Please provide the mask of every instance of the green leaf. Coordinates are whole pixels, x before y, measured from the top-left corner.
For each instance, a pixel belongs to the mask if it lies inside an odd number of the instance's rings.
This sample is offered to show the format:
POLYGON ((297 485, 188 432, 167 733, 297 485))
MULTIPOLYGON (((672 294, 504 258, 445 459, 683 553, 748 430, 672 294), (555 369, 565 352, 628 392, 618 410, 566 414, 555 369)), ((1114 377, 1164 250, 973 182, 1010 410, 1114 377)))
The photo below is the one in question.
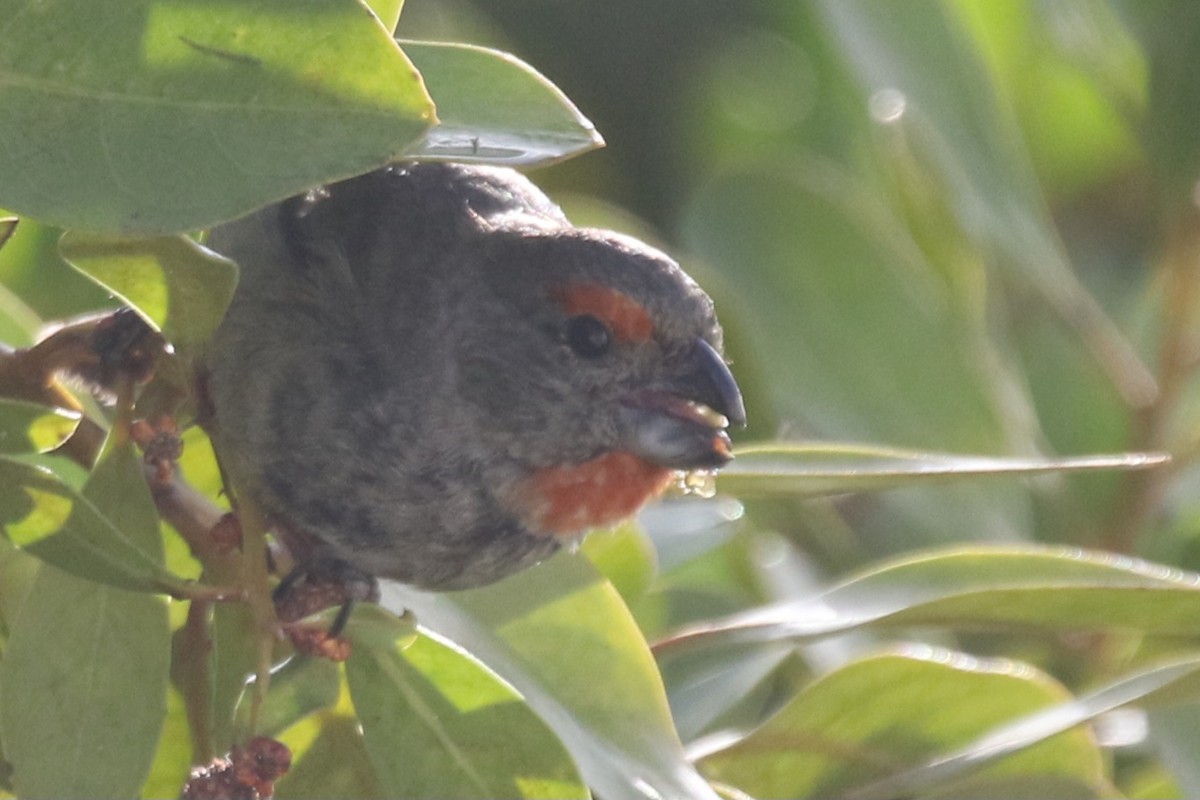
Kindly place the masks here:
MULTIPOLYGON (((1181 700, 1193 701, 1200 697, 1200 656, 1192 656, 1158 664, 1123 676, 1086 694, 1026 715, 998 726, 963 746, 938 755, 920 766, 898 772, 847 795, 858 800, 883 800, 926 792, 931 789, 962 785, 953 781, 1096 718, 1100 715, 1129 704, 1171 708, 1177 706, 1181 700)), ((1031 794, 1030 797, 1041 797, 1045 794, 1031 794)))
POLYGON ((593 126, 560 90, 530 66, 508 53, 472 45, 401 41, 405 52, 419 69, 437 105, 438 122, 407 154, 416 158, 493 163, 527 167, 551 163, 603 145, 603 141, 593 126))
MULTIPOLYGON (((1 680, 0 724, 4 737, 4 752, 13 766, 16 789, 22 797, 114 797, 135 795, 149 772, 165 714, 170 655, 170 624, 164 598, 128 592, 44 567, 23 605, 6 647, 1 680)), ((161 553, 157 522, 133 447, 127 443, 108 452, 88 480, 80 500, 90 501, 99 515, 128 532, 141 553, 161 553), (138 467, 139 494, 129 482, 130 466, 138 467)))
POLYGON ((15 346, 29 346, 39 338, 47 321, 64 320, 112 306, 106 291, 71 268, 60 256, 58 246, 63 231, 26 217, 21 222, 16 232, 0 252, 0 281, 5 291, 0 291, 0 320, 9 317, 26 332, 24 336, 13 336, 7 333, 8 324, 0 326, 0 339, 15 346))
POLYGON ((42 330, 43 322, 35 311, 7 286, 0 286, 0 340, 7 344, 18 346, 26 346, 32 344, 38 331, 42 330))
POLYGON ((293 752, 299 755, 291 770, 277 784, 276 798, 283 800, 287 798, 347 798, 360 798, 374 800, 388 796, 379 785, 365 749, 357 720, 350 716, 336 715, 324 719, 315 738, 302 751, 293 745, 293 752))
POLYGON ((0 55, 0 202, 15 212, 65 227, 116 232, 166 233, 206 227, 329 180, 368 171, 399 156, 433 119, 432 109, 416 72, 380 23, 355 0, 257 0, 217 5, 196 1, 129 0, 115 4, 76 0, 0 0, 6 45, 0 55))
POLYGON ((166 603, 161 597, 125 592, 44 567, 24 604, 5 649, 0 696, 0 725, 4 732, 4 753, 13 765, 17 792, 24 797, 133 797, 144 781, 153 758, 165 711, 170 647, 166 603))
POLYGON ((180 788, 186 780, 192 766, 193 758, 191 731, 187 715, 186 703, 182 694, 175 685, 169 685, 167 692, 167 709, 156 753, 145 782, 140 791, 140 796, 145 798, 172 797, 179 793, 180 788))
POLYGON ((1063 548, 1034 548, 970 547, 906 557, 849 579, 814 597, 761 607, 682 630, 658 645, 666 650, 676 646, 821 637, 867 626, 938 626, 1042 628, 1056 630, 1129 630, 1151 635, 1200 637, 1200 575, 1121 556, 1063 548))
POLYGON ((403 9, 403 0, 367 0, 368 5, 379 19, 384 28, 390 31, 395 31, 403 9))
POLYGON ((9 455, 28 453, 44 453, 55 449, 73 434, 82 416, 76 411, 58 408, 49 408, 44 405, 0 397, 0 453, 9 455))
MULTIPOLYGON (((800 798, 854 795, 854 787, 963 744, 1020 715, 1054 705, 1070 698, 1065 689, 1030 667, 1003 660, 981 661, 966 655, 925 647, 912 647, 898 653, 860 659, 810 684, 778 715, 749 738, 704 762, 705 771, 756 796, 800 798)), ((1042 778, 1075 780, 1099 794, 1104 781, 1103 758, 1091 734, 1079 730, 1041 737, 1033 747, 992 767, 981 778, 1042 778)), ((950 796, 970 796, 970 785, 956 785, 950 796)))
POLYGON ((233 295, 238 273, 234 263, 182 236, 135 238, 75 232, 67 232, 60 241, 60 253, 73 267, 129 304, 176 346, 193 347, 206 343, 221 320, 233 295))
POLYGON ((926 452, 866 445, 819 442, 810 444, 775 443, 741 448, 735 451, 736 459, 719 473, 717 480, 720 491, 738 496, 773 493, 816 495, 876 490, 957 478, 1124 469, 1143 469, 1161 466, 1169 462, 1169 455, 1156 453, 1131 453, 1059 458, 986 457, 926 452))
POLYGON ((580 549, 591 562, 614 586, 628 605, 644 594, 649 588, 655 577, 657 564, 654 546, 647 535, 635 524, 628 522, 612 530, 594 531, 584 539, 580 549))
POLYGON ((639 630, 612 586, 598 577, 585 559, 564 555, 487 588, 444 594, 427 594, 392 582, 383 586, 384 606, 395 611, 410 609, 425 627, 463 647, 519 692, 568 749, 588 787, 607 800, 644 799, 649 796, 716 799, 716 794, 684 757, 669 714, 660 677, 639 630))
POLYGON ((10 625, 19 612, 35 581, 41 562, 12 545, 7 539, 0 539, 0 620, 10 625))
MULTIPOLYGON (((340 672, 337 664, 327 659, 296 656, 272 671, 269 690, 259 710, 256 733, 267 736, 275 736, 311 714, 334 705, 338 699, 340 672)), ((250 718, 255 681, 247 682, 237 707, 234 726, 235 730, 251 731, 250 718)))
POLYGON ((399 629, 399 638, 383 643, 374 635, 358 636, 356 623, 347 630, 355 649, 346 664, 348 682, 363 731, 364 741, 382 787, 390 797, 447 796, 461 798, 561 798, 589 796, 562 746, 514 691, 468 655, 426 636, 413 637, 405 626, 399 629))
MULTIPOLYGON (((0 456, 0 518, 10 541, 39 558, 79 577, 130 590, 158 592, 178 588, 181 582, 162 567, 155 555, 136 542, 136 531, 122 527, 118 519, 109 517, 87 496, 78 492, 52 470, 0 456)), ((135 456, 121 455, 97 480, 112 482, 114 496, 149 500, 139 460, 135 456)), ((156 521, 153 530, 159 535, 156 521)))

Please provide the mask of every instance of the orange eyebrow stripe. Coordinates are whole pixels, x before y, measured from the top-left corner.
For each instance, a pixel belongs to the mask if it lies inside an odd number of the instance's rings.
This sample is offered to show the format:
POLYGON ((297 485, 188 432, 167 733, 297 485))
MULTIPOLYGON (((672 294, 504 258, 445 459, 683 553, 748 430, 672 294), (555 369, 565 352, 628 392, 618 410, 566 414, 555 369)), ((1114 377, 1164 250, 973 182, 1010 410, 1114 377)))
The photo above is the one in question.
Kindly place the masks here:
POLYGON ((650 340, 653 329, 653 323, 647 310, 640 304, 621 292, 598 284, 578 282, 566 284, 555 289, 552 295, 565 311, 570 315, 589 314, 605 323, 617 340, 627 342, 641 342, 650 340))

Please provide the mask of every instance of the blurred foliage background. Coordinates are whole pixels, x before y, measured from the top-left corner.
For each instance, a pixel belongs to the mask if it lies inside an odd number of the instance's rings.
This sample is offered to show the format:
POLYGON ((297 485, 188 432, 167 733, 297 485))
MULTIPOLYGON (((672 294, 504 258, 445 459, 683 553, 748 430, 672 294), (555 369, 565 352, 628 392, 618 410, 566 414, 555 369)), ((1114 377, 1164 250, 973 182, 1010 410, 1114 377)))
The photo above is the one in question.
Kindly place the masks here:
MULTIPOLYGON (((1076 453, 1167 447, 1187 438, 1187 385, 1161 363, 1165 296, 1185 306, 1169 266, 1188 247, 1194 161, 1187 71, 1172 67, 1188 50, 1194 14, 1184 3, 956 2, 880 7, 803 2, 611 2, 599 7, 537 2, 414 3, 408 5, 399 34, 416 38, 464 38, 510 49, 549 73, 597 125, 609 147, 536 174, 584 221, 647 232, 681 255, 718 300, 739 378, 749 385, 752 427, 744 439, 812 437, 981 453, 1076 453), (602 208, 578 194, 601 198, 621 210, 602 208)), ((1144 549, 1153 538, 1127 504, 1125 476, 1087 476, 1016 486, 995 482, 870 498, 837 509, 838 523, 806 511, 784 532, 835 572, 879 554, 950 541, 1034 539, 1144 549)))
MULTIPOLYGON (((606 136, 607 149, 536 173, 580 222, 617 226, 654 238, 679 256, 717 300, 737 374, 746 389, 752 426, 742 440, 777 438, 873 442, 931 450, 1018 455, 1164 450, 1176 456, 1172 468, 1148 473, 1067 474, 1024 481, 997 478, 834 499, 749 501, 720 557, 692 560, 634 609, 653 632, 759 600, 793 596, 884 556, 954 542, 1047 542, 1110 549, 1192 569, 1200 567, 1196 505, 1197 213, 1199 79, 1193 61, 1200 17, 1193 3, 1041 0, 851 4, 781 0, 560 3, 508 0, 474 3, 409 1, 400 31, 403 36, 476 40, 512 50, 551 75, 606 136)), ((973 636, 965 640, 974 653, 1021 653, 1082 688, 1130 654, 1106 637, 1053 641, 973 636)), ((667 564, 680 538, 647 520, 667 564)))
MULTIPOLYGON (((952 0, 877 4, 828 0, 614 0, 592 3, 535 0, 407 0, 397 36, 489 45, 519 55, 556 83, 605 136, 607 148, 533 173, 577 223, 624 229, 670 250, 715 298, 752 422, 737 441, 848 442, 933 452, 1034 458, 1129 451, 1170 452, 1170 467, 1134 472, 1069 471, 1026 478, 992 475, 870 493, 743 492, 661 502, 617 534, 593 536, 583 550, 618 590, 656 656, 686 756, 705 776, 758 796, 1197 797, 1200 715, 1193 684, 1200 621, 1194 589, 1200 564, 1197 437, 1200 286, 1200 73, 1192 63, 1200 35, 1200 7, 1186 0, 952 0), (725 618, 734 636, 695 651, 676 647, 679 628, 725 618), (1018 733, 1003 725, 1047 707, 1055 713, 1018 733), (992 764, 976 783, 955 782, 972 761, 992 764), (774 608, 764 635, 750 613, 774 608), (1149 712, 1114 708, 1151 699, 1149 712), (1051 552, 1018 549, 1034 544, 1067 546, 1051 552)), ((281 733, 301 758, 280 796, 367 795, 381 791, 349 714, 345 678, 326 671, 277 684, 335 690, 289 711, 281 733)), ((113 305, 108 295, 57 257, 58 230, 24 222, 0 255, 2 341, 27 344, 37 322, 113 305)), ((174 786, 188 757, 180 697, 175 691, 146 794, 174 786)), ((539 683, 587 729, 619 741, 627 729, 566 699, 580 684, 539 683)), ((185 469, 214 498, 218 485, 201 435, 189 432, 185 469)), ((462 672, 477 668, 424 638, 404 657, 462 672)), ((517 685, 580 764, 580 747, 525 685, 517 685)), ((489 661, 485 643, 442 630, 516 685, 504 657, 489 661)), ((433 628, 459 620, 441 607, 402 597, 433 628)), ((584 791, 558 772, 546 795, 584 791)), ((643 766, 625 752, 612 767, 631 776, 643 766)), ((167 553, 177 574, 196 574, 186 555, 167 553)), ((495 601, 465 600, 471 620, 495 601)))

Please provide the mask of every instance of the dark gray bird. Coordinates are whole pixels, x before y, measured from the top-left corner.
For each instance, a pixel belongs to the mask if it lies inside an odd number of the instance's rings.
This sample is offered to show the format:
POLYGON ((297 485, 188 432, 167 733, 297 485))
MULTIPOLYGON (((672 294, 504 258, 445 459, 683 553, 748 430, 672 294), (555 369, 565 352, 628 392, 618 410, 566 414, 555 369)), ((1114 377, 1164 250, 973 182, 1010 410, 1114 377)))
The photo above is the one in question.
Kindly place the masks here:
POLYGON ((292 543, 300 539, 302 564, 328 563, 438 591, 488 584, 545 558, 564 542, 627 517, 669 485, 676 471, 719 467, 731 457, 726 425, 745 421, 739 390, 722 357, 722 334, 708 296, 666 255, 633 239, 605 231, 576 228, 530 181, 510 170, 444 164, 399 165, 309 192, 213 230, 207 245, 241 265, 241 284, 204 360, 215 442, 239 495, 253 498, 292 543))

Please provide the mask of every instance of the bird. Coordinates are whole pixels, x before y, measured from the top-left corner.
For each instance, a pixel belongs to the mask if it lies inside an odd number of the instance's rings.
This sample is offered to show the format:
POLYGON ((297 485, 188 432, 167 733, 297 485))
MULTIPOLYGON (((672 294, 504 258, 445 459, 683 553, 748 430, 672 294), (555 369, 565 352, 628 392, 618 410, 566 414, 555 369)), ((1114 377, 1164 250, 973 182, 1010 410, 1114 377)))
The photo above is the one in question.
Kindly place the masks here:
POLYGON ((295 553, 296 573, 389 578, 432 592, 485 586, 538 563, 595 528, 615 525, 665 490, 681 472, 718 469, 732 458, 728 427, 745 424, 743 398, 723 354, 723 335, 710 298, 668 255, 627 235, 572 225, 559 207, 523 175, 509 168, 451 163, 399 163, 309 191, 210 230, 205 245, 239 264, 240 279, 227 313, 200 359, 213 444, 237 497, 251 499, 295 553))

